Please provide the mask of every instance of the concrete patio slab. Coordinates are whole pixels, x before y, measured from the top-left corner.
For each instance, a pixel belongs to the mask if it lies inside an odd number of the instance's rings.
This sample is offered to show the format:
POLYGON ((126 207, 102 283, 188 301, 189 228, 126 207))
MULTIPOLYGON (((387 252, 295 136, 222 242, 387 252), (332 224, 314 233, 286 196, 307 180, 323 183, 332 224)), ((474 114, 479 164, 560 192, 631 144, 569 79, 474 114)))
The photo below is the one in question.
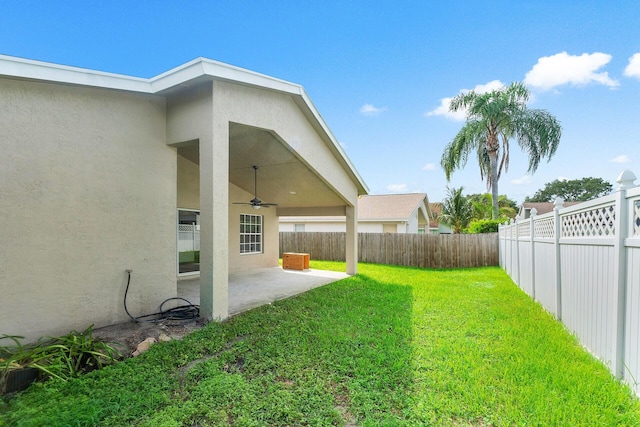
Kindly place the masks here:
MULTIPOLYGON (((229 275, 229 315, 235 315, 259 306, 290 297, 350 276, 345 273, 317 270, 298 271, 294 270, 284 270, 280 267, 276 267, 232 274, 229 275)), ((124 354, 130 355, 140 342, 148 338, 153 338, 160 341, 162 334, 173 339, 180 339, 185 335, 205 326, 201 319, 194 319, 185 321, 161 321, 153 323, 143 322, 126 322, 99 328, 94 330, 94 337, 110 343, 115 343, 124 354)), ((199 304, 199 277, 194 277, 190 279, 182 279, 178 281, 178 296, 187 300, 193 304, 199 304)))
MULTIPOLYGON (((290 297, 320 286, 349 277, 347 273, 311 269, 302 271, 294 270, 286 270, 278 267, 258 269, 249 271, 229 274, 229 314, 234 315, 272 302, 290 297)), ((184 298, 194 304, 199 304, 199 278, 178 280, 178 297, 184 298)))

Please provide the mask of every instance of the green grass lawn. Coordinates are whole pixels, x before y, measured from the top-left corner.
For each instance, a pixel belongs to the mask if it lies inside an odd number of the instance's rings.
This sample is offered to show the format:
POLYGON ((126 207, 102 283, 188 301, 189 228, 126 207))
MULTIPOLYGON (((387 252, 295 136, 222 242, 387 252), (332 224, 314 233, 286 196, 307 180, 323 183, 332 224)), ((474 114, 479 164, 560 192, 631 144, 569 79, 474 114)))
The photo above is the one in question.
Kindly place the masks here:
MULTIPOLYGON (((586 352, 564 328, 512 283, 501 269, 432 270, 361 264, 358 275, 315 290, 300 296, 255 309, 221 323, 212 324, 180 341, 157 345, 144 355, 67 382, 53 381, 33 387, 9 401, 0 403, 0 425, 208 426, 294 426, 301 425, 416 426, 640 426, 640 405, 629 389, 613 379, 607 369, 586 352)), ((344 263, 313 262, 311 267, 344 270, 344 263)))

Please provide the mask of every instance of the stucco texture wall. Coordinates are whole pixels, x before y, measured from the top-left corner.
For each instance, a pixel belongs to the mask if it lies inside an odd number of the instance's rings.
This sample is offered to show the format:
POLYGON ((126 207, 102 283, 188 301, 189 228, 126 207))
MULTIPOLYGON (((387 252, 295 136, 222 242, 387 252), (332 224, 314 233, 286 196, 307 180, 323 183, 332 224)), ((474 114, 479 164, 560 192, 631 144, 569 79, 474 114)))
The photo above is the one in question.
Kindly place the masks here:
POLYGON ((185 209, 200 210, 200 183, 199 166, 195 163, 179 155, 177 157, 177 207, 185 209))
POLYGON ((229 208, 229 272, 235 272, 257 268, 277 267, 279 258, 279 238, 278 219, 275 208, 263 208, 256 210, 250 206, 233 204, 233 202, 241 202, 251 200, 253 195, 230 183, 229 188, 230 203, 229 208), (242 213, 263 216, 263 253, 259 254, 240 254, 240 214, 242 213))
POLYGON ((0 230, 0 273, 0 333, 23 335, 32 340, 41 336, 65 333, 71 328, 82 330, 94 322, 97 327, 128 320, 122 306, 128 269, 133 269, 133 277, 128 297, 128 306, 131 312, 138 315, 155 311, 161 301, 176 295, 176 151, 166 145, 165 101, 158 97, 95 89, 8 80, 0 81, 0 146, 4 149, 0 161, 0 216, 4 223, 0 230))

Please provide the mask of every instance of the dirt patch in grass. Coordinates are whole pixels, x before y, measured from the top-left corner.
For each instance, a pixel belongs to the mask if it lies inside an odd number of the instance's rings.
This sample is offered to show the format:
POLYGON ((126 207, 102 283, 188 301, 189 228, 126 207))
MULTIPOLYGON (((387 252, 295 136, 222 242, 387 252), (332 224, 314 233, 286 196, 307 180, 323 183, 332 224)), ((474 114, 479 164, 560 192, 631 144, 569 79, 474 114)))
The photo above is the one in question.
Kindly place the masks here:
POLYGON ((153 323, 149 322, 134 322, 132 321, 96 329, 93 332, 94 337, 106 342, 115 344, 116 348, 126 357, 130 357, 133 352, 141 342, 148 338, 154 338, 157 342, 161 341, 161 336, 165 336, 171 339, 181 339, 186 335, 204 326, 204 322, 199 319, 178 322, 174 321, 162 321, 153 323))

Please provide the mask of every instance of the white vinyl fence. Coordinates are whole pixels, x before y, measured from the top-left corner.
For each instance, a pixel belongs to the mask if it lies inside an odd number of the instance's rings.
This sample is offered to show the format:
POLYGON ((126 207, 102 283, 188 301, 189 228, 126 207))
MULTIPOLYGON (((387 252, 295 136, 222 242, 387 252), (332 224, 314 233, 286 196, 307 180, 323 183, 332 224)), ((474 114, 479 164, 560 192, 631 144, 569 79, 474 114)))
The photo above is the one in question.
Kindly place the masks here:
POLYGON ((563 200, 557 199, 554 212, 538 216, 533 212, 530 218, 499 227, 500 263, 516 284, 566 325, 589 351, 604 362, 616 377, 625 381, 640 395, 640 188, 634 185, 635 174, 625 170, 616 181, 619 185, 614 194, 562 209, 563 200))
POLYGON ((193 224, 178 224, 178 252, 193 251, 200 251, 200 232, 199 225, 193 224))

